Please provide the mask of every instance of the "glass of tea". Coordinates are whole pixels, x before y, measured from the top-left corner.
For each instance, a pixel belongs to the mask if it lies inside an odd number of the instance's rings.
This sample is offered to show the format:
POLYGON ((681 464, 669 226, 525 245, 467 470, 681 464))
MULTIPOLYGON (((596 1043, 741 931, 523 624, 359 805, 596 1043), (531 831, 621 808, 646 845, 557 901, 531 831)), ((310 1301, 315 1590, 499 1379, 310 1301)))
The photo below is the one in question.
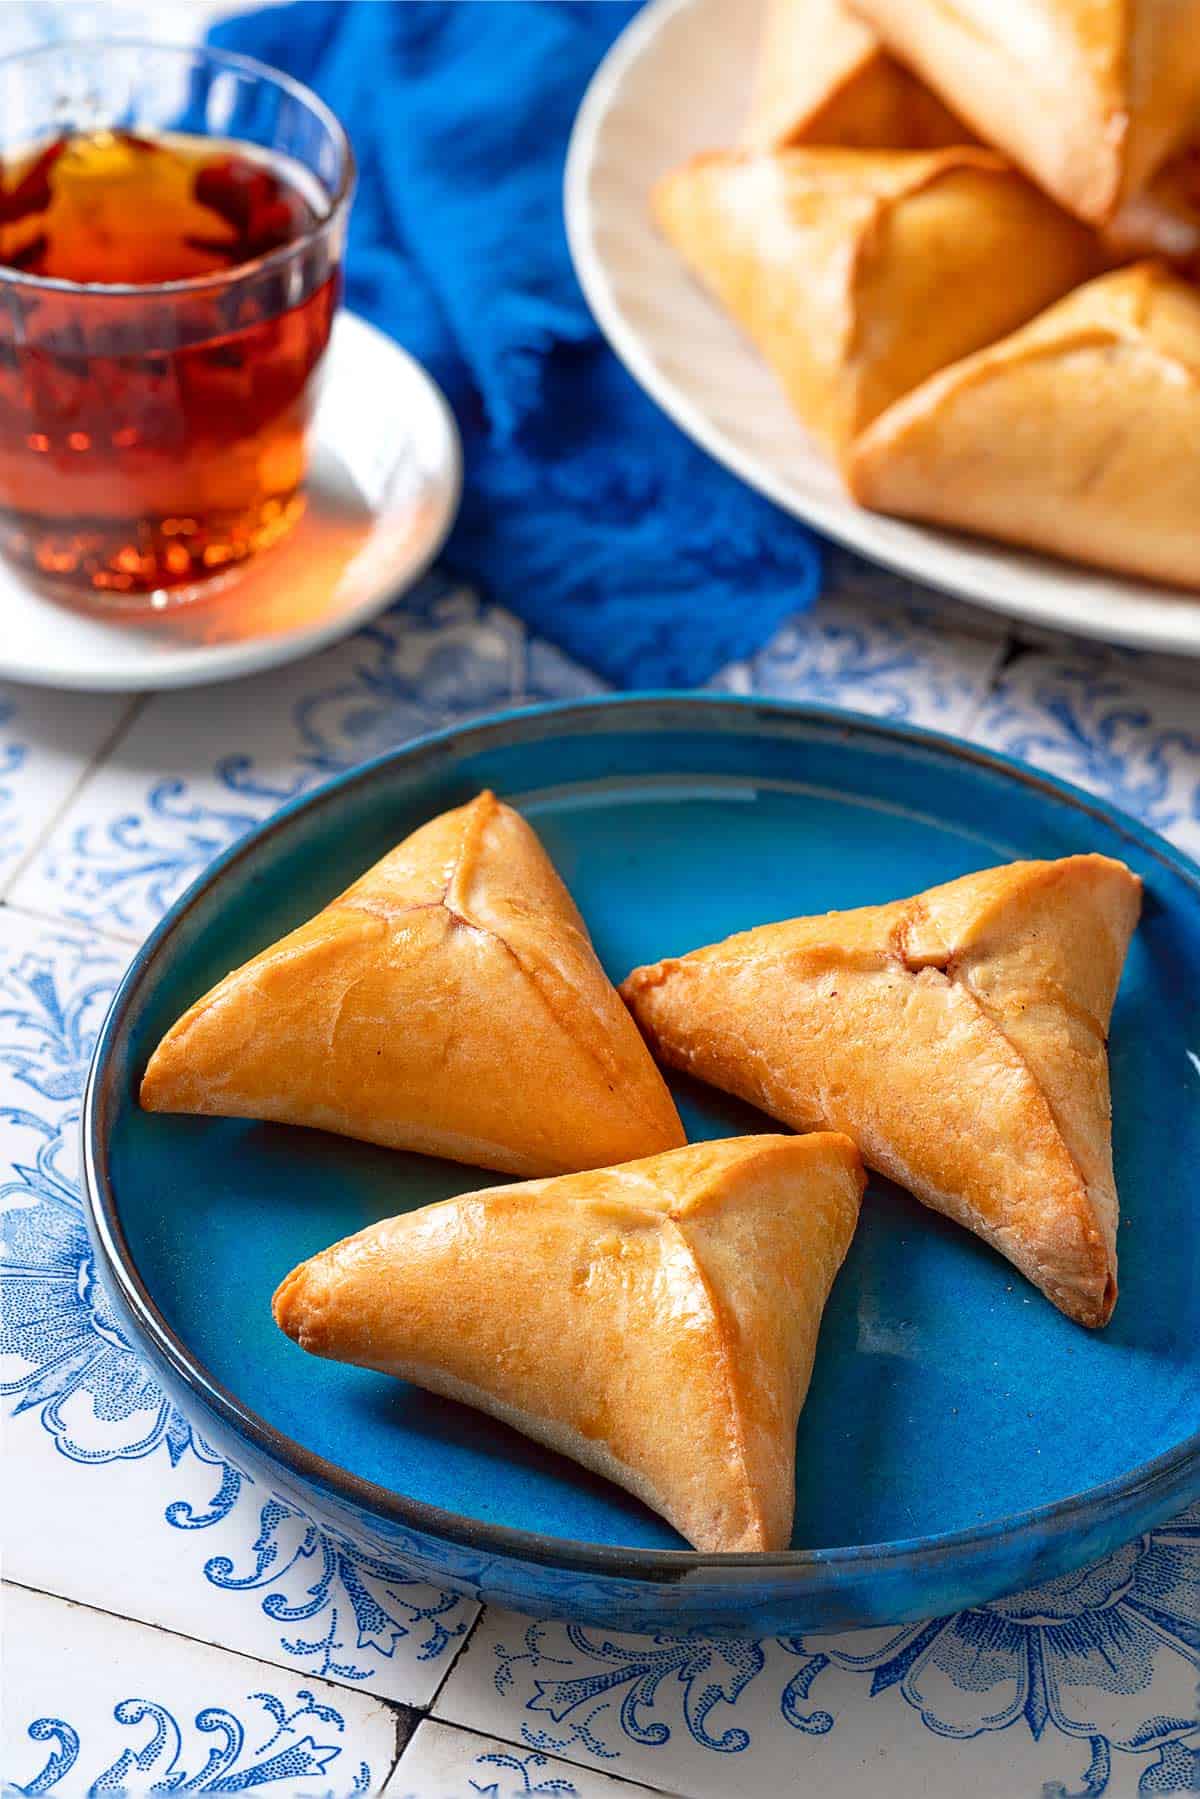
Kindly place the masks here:
POLYGON ((281 74, 240 56, 202 49, 117 41, 60 44, 0 60, 0 553, 63 596, 124 608, 160 607, 201 596, 236 565, 284 536, 303 510, 307 428, 340 290, 340 269, 354 165, 344 130, 318 97, 281 74))

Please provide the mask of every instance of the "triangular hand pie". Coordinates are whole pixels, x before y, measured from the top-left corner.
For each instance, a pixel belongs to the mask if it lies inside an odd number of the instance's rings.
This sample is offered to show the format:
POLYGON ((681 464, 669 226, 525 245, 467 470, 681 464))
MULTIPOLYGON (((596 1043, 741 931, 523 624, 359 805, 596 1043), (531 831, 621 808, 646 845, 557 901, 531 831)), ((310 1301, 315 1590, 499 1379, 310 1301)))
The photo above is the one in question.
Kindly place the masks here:
POLYGON ((762 1108, 799 1130, 823 1126, 850 1134, 868 1162, 994 1245, 1069 1315, 1090 1326, 1106 1323, 1115 1302, 1117 1201, 1112 1168, 1106 1028, 1140 902, 1140 882, 1123 864, 1096 854, 1050 862, 1018 863, 968 876, 905 901, 764 926, 630 975, 621 991, 660 1058, 762 1108))
POLYGON ((798 1137, 765 1136, 708 1142, 620 1167, 472 1193, 369 1227, 295 1269, 274 1295, 275 1321, 305 1349, 322 1356, 380 1370, 483 1409, 627 1488, 706 1552, 785 1548, 792 1530, 796 1423, 807 1393, 822 1310, 854 1232, 864 1179, 857 1151, 842 1135, 798 1137))
POLYGON ((852 448, 844 472, 855 499, 876 510, 982 533, 1095 565, 1186 587, 1200 587, 1200 295, 1156 264, 1142 264, 1092 281, 1018 333, 940 372, 879 417, 852 448))
POLYGON ((744 136, 747 149, 768 150, 805 144, 865 148, 933 148, 970 142, 972 134, 936 96, 883 50, 876 35, 837 0, 768 0, 750 112, 744 136))
POLYGON ((1111 218, 1125 196, 1137 192, 1192 133, 1200 111, 1200 0, 853 0, 853 5, 903 61, 919 75, 987 141, 1008 153, 1066 207, 1097 223, 1111 218))
POLYGON ((798 415, 835 455, 884 408, 936 370, 1021 324, 1093 271, 1095 248, 1090 235, 991 152, 969 147, 931 152, 798 149, 763 155, 718 152, 695 158, 657 183, 652 201, 658 224, 690 269, 709 287, 770 363, 798 415))
POLYGON ((486 793, 420 828, 315 917, 227 977, 185 1013, 154 1052, 142 1083, 141 1102, 147 1109, 257 1118, 310 1126, 525 1176, 592 1167, 672 1148, 686 1140, 668 1091, 596 957, 584 924, 533 830, 516 812, 486 793))

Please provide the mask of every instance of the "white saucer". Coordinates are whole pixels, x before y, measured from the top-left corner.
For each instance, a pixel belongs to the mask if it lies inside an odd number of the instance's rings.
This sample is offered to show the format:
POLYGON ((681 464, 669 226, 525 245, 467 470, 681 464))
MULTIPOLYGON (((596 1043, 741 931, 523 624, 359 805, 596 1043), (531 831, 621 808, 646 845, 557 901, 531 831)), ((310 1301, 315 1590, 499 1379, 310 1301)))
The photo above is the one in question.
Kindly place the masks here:
POLYGON ((565 197, 567 232, 577 272, 597 322, 634 376, 671 417, 718 460, 791 513, 884 565, 1009 616, 1125 644, 1200 657, 1200 596, 1127 579, 988 542, 873 514, 855 505, 793 415, 773 378, 730 321, 707 298, 652 228, 646 197, 655 178, 694 152, 734 142, 744 116, 759 38, 762 0, 649 0, 603 60, 580 107, 567 159, 565 197))
POLYGON ((440 390, 423 369, 388 337, 355 315, 342 313, 335 323, 318 403, 306 514, 287 538, 246 565, 212 596, 157 613, 104 617, 73 610, 40 595, 13 569, 0 562, 0 676, 37 685, 94 690, 141 690, 209 683, 257 672, 303 655, 349 633, 377 613, 423 573, 439 550, 456 515, 461 488, 461 452, 455 423, 440 390))

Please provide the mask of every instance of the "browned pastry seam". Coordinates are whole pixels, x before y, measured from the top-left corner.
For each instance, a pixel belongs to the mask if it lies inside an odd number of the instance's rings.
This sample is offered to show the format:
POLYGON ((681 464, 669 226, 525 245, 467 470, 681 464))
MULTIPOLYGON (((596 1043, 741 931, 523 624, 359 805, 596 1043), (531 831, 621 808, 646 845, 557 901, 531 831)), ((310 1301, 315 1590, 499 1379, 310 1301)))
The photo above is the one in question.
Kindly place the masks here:
POLYGON ((1007 374, 1018 360, 1023 364, 1059 358, 1074 351, 1101 348, 1108 348, 1145 356, 1195 385, 1200 378, 1200 364, 1166 352, 1158 345, 1132 331, 1124 332, 1108 324, 1079 327, 1053 340, 1031 341, 1022 347, 1020 357, 1003 363, 990 361, 988 351, 976 352, 928 378, 928 385, 931 389, 939 382, 953 382, 958 391, 1007 374))
MULTIPOLYGON (((447 881, 445 905, 452 891, 458 890, 457 908, 446 906, 452 917, 460 916, 463 923, 485 935, 508 955, 529 982, 549 1017, 592 1062, 611 1091, 615 1091, 614 1067, 592 1036, 580 1029, 574 1014, 560 1011, 547 991, 542 970, 524 960, 518 950, 490 926, 467 916, 469 900, 466 890, 466 871, 472 855, 477 855, 484 831, 500 805, 493 791, 486 789, 478 796, 487 806, 487 816, 482 818, 483 804, 473 807, 466 818, 458 857, 447 881)), ((625 1094, 626 1103, 647 1123, 655 1123, 652 1113, 641 1104, 642 1094, 630 1091, 625 1094)))
MULTIPOLYGON (((919 159, 922 166, 911 168, 903 180, 897 181, 885 192, 873 194, 849 248, 844 287, 847 301, 851 302, 867 277, 871 261, 882 249, 890 218, 899 203, 969 169, 1007 181, 1014 173, 1012 165, 998 154, 982 146, 964 145, 914 153, 914 163, 919 159)), ((848 360, 860 354, 869 321, 859 306, 848 303, 842 322, 840 343, 848 360)), ((722 160, 724 152, 700 153, 695 160, 722 160)), ((750 162, 764 153, 745 150, 739 154, 741 160, 750 162)))
MULTIPOLYGON (((956 989, 996 1031, 1042 1101, 1062 1142, 1062 1149, 1078 1179, 1081 1193, 1089 1193, 1077 1160, 1066 1143, 1056 1111, 1023 1055, 999 1020, 973 989, 952 972, 956 958, 943 948, 944 961, 924 957, 911 963, 900 948, 887 952, 845 952, 835 947, 806 949, 801 955, 806 969, 814 972, 823 966, 858 971, 894 967, 898 973, 913 979, 926 972, 941 978, 956 989)), ((660 985, 673 970, 682 966, 683 958, 667 959, 638 974, 638 988, 660 985)), ((1089 1248, 1094 1242, 1103 1248, 1103 1239, 1094 1227, 1092 1205, 1077 1202, 1074 1209, 1089 1248)), ((753 956, 722 958, 722 966, 728 970, 752 966, 758 959, 753 956)), ((976 1231, 987 1240, 1001 1233, 975 1212, 976 1231)), ((656 1045, 661 1040, 653 1025, 643 1021, 641 1028, 656 1045)), ((896 922, 894 937, 904 933, 912 920, 906 915, 896 922)), ((687 1047, 672 1050, 672 1059, 691 1062, 687 1047)), ((1098 1031, 1095 1019, 1084 1011, 1083 1016, 1098 1031)), ((966 1208, 965 1197, 959 1196, 958 1202, 966 1208)), ((1019 1157, 1024 1146, 1016 1146, 1015 1152, 1019 1157)))
MULTIPOLYGON (((970 959, 970 943, 951 949, 925 902, 921 893, 899 909, 882 949, 848 951, 836 944, 814 944, 781 956, 781 968, 813 975, 823 970, 867 971, 893 967, 903 980, 942 979, 998 1037, 1007 1059, 1020 1073, 1052 1127, 1071 1185, 1060 1196, 1060 1218, 1066 1228, 1062 1256, 1047 1261, 1043 1256, 1015 1256, 1016 1265, 1028 1268, 1046 1293, 1071 1295, 1081 1322, 1103 1322, 1114 1306, 1117 1285, 1099 1211, 1058 1109, 999 1014, 961 972, 970 959), (1074 1287, 1063 1283, 1064 1266, 1074 1269, 1074 1287)), ((1095 1013, 1063 991, 1058 982, 1043 980, 1030 993, 1055 1003, 1106 1046, 1106 1032, 1095 1013)), ((982 1239, 1001 1247, 1021 1234, 1022 1217, 1004 1226, 986 1221, 960 1192, 953 1198, 982 1239)), ((656 988, 677 971, 687 971, 687 956, 633 971, 625 987, 637 991, 656 988)), ((696 1059, 686 1043, 678 1043, 650 1020, 639 1020, 652 1045, 669 1048, 666 1059, 693 1070, 696 1059)), ((732 953, 720 959, 724 971, 744 970, 760 961, 758 955, 732 953)), ((881 1158, 876 1145, 875 1165, 909 1187, 903 1165, 881 1158)), ((978 933, 985 927, 992 907, 984 907, 972 921, 978 933)), ((1016 1160, 1030 1166, 1025 1141, 1013 1145, 1016 1160)))
POLYGON ((684 1147, 626 1164, 468 1194, 369 1227, 331 1246, 281 1280, 271 1307, 279 1327, 306 1351, 411 1381, 482 1409, 624 1486, 662 1513, 701 1549, 740 1551, 783 1548, 792 1525, 795 1423, 808 1388, 821 1314, 854 1232, 865 1178, 860 1157, 848 1137, 826 1133, 807 1138, 773 1133, 684 1147), (516 1333, 489 1274, 531 1266, 541 1273, 529 1300, 540 1323, 516 1333), (680 1392, 664 1382, 663 1369, 673 1370, 680 1392))
POLYGON ((1200 584, 1200 556, 1194 524, 1194 414, 1200 401, 1200 310, 1194 289, 1158 261, 1148 260, 1088 281, 1021 329, 939 369, 873 418, 855 438, 842 465, 851 496, 872 509, 975 532, 1084 563, 1191 590, 1200 584))
MULTIPOLYGON (((540 968, 525 961, 513 945, 490 925, 471 915, 467 884, 471 865, 480 853, 483 835, 500 807, 494 791, 485 788, 472 806, 464 808, 459 845, 440 899, 395 907, 382 906, 371 896, 358 898, 353 885, 331 904, 390 921, 421 911, 442 910, 455 925, 478 932, 511 959, 529 984, 547 1016, 597 1068, 609 1090, 615 1092, 614 1068, 590 1035, 580 1029, 572 1013, 560 1011, 547 991, 540 968)), ((644 1123, 656 1122, 637 1091, 625 1093, 625 1101, 644 1123)))
MULTIPOLYGON (((1111 1312, 1116 1296, 1116 1283, 1108 1263, 1108 1252, 1082 1172, 1064 1137, 1055 1108, 1005 1029, 964 982, 949 979, 943 969, 926 964, 919 973, 952 986, 995 1031, 1015 1065, 1025 1074, 1054 1127, 1061 1154, 1077 1180, 1078 1191, 1060 1197, 1059 1203, 1077 1229, 1080 1251, 1075 1273, 1095 1294, 1085 1301, 1079 1291, 1063 1283, 1060 1264, 1040 1257, 1008 1256, 1017 1266, 1032 1269, 1037 1283, 1052 1297, 1066 1293, 1073 1301, 1072 1315, 1093 1326, 1103 1322, 1111 1312)), ((1006 1243, 1019 1235, 1021 1216, 1001 1226, 985 1218, 962 1193, 954 1194, 955 1203, 976 1235, 1008 1254, 1006 1243)), ((893 966, 900 975, 916 980, 920 977, 898 957, 845 957, 841 965, 848 970, 893 966)), ((870 1159, 879 1171, 912 1192, 908 1171, 899 1160, 875 1152, 870 1159)), ((695 1054, 686 1044, 672 1044, 665 1059, 704 1080, 703 1070, 697 1071, 695 1054)), ((655 986, 668 976, 672 967, 670 961, 657 965, 638 986, 655 986)), ((665 1038, 652 1023, 642 1020, 642 1028, 652 1047, 663 1053, 665 1038)), ((1029 1158, 1024 1142, 1013 1146, 1014 1159, 1028 1166, 1029 1158)), ((828 1128, 815 1112, 807 1124, 813 1129, 828 1128)), ((726 968, 749 965, 753 958, 725 963, 726 968)), ((743 1095, 773 1116, 772 1109, 750 1095, 743 1095)), ((931 1201, 916 1193, 919 1202, 929 1206, 931 1201)), ((828 957, 825 965, 833 964, 837 958, 828 957)))
MULTIPOLYGON (((967 959, 967 951, 952 952, 943 943, 937 951, 910 953, 905 942, 916 919, 929 925, 928 915, 918 897, 898 921, 893 933, 897 956, 909 973, 914 974, 930 967, 940 972, 968 998, 1006 1042, 1034 1086, 1041 1087, 1024 1053, 1014 1041, 997 1011, 959 975, 959 968, 967 959)), ((1066 993, 1060 983, 1043 981, 1041 989, 1078 1022, 1085 1023, 1106 1047, 1107 1034, 1093 1013, 1066 993)), ((1085 1191, 1087 1184, 1082 1171, 1064 1136, 1063 1145, 1085 1191)), ((1059 1133, 1063 1137, 1063 1128, 1052 1099, 1042 1094, 1059 1133)))
MULTIPOLYGON (((1101 183, 1092 190, 1097 219, 1107 216, 1117 203, 1123 179, 1123 148, 1129 135, 1131 120, 1128 108, 1118 106, 1110 97, 1104 113, 1104 167, 1095 171, 1092 181, 1101 183)), ((984 29, 979 20, 962 11, 949 0, 923 0, 929 11, 939 13, 965 36, 973 39, 980 57, 992 56, 1007 66, 1010 77, 1018 82, 1026 72, 1004 39, 984 29)), ((1126 13, 1126 27, 1122 33, 1119 64, 1109 72, 1106 84, 1111 88, 1113 74, 1125 75, 1130 53, 1130 33, 1126 13)), ((889 52, 917 77, 937 86, 930 73, 909 63, 901 46, 888 42, 889 52)), ((869 7, 864 7, 862 17, 874 29, 880 29, 880 21, 873 17, 869 7)), ((850 7, 857 14, 856 0, 849 0, 850 7)))
MULTIPOLYGON (((936 184, 948 171, 963 167, 957 151, 936 153, 936 162, 931 161, 920 175, 916 173, 886 194, 874 194, 851 243, 845 278, 846 306, 842 322, 841 347, 847 361, 860 355, 868 322, 854 298, 866 281, 871 261, 882 249, 889 221, 897 203, 936 184)), ((982 156, 983 167, 1003 168, 999 160, 984 152, 982 156)), ((968 156, 965 160, 980 163, 980 157, 968 156)))
POLYGON ((738 1382, 735 1348, 723 1309, 718 1304, 710 1281, 676 1210, 673 1206, 666 1215, 667 1221, 683 1246, 700 1287, 712 1322, 713 1341, 719 1354, 723 1383, 728 1402, 728 1427, 731 1453, 740 1469, 746 1493, 747 1515, 747 1531, 763 1532, 764 1524, 761 1506, 755 1502, 745 1431, 745 1402, 738 1382))
MULTIPOLYGON (((948 955, 944 966, 937 970, 968 999, 999 1035, 1042 1099, 1058 1134, 1062 1151, 1078 1181, 1078 1193, 1070 1197, 1070 1209, 1079 1226, 1082 1239, 1094 1272, 1103 1269, 1106 1279, 1099 1305, 1099 1313, 1105 1317, 1111 1312, 1116 1296, 1116 1281, 1108 1264, 1108 1250, 1102 1232, 1097 1228, 1095 1208, 1088 1183, 1064 1131, 1062 1121, 1052 1099, 1038 1080, 1026 1057, 1016 1044, 996 1012, 955 972, 955 962, 963 959, 948 955)), ((1002 1237, 1005 1229, 986 1226, 981 1220, 976 1226, 978 1233, 986 1239, 1002 1237)), ((1049 1290, 1060 1290, 1060 1282, 1046 1279, 1050 1265, 1042 1261, 1034 1263, 1049 1290)), ((1085 1009, 1074 1007, 1076 1013, 1082 1015, 1094 1030, 1097 1023, 1085 1009)))

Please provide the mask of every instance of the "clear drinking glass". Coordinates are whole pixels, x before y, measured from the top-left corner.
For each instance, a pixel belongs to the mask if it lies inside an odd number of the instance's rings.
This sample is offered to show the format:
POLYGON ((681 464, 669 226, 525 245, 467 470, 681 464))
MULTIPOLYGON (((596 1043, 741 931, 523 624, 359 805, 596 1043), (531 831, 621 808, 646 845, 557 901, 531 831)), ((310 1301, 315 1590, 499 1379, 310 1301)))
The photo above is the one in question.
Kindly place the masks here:
POLYGON ((120 607, 162 606, 203 595, 213 581, 290 530, 303 507, 306 443, 318 371, 340 294, 340 270, 354 166, 345 131, 320 99, 297 83, 247 58, 204 49, 115 41, 60 44, 0 60, 0 553, 64 596, 120 607))

